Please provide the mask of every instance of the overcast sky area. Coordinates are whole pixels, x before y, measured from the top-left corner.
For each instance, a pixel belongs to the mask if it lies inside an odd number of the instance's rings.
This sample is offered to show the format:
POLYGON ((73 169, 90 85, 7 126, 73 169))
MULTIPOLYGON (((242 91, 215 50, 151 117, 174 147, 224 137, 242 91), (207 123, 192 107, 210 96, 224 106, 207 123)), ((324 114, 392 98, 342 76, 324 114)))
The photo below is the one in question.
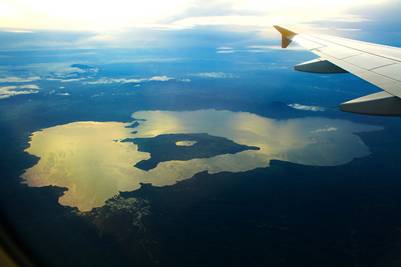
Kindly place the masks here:
POLYGON ((401 0, 343 0, 329 1, 307 0, 302 1, 290 0, 273 1, 269 0, 253 0, 249 1, 233 0, 228 1, 224 0, 205 1, 193 0, 174 0, 170 1, 156 0, 133 0, 93 1, 71 0, 0 0, 0 49, 24 49, 44 47, 65 48, 127 47, 140 46, 154 46, 162 40, 163 45, 169 45, 169 39, 189 37, 187 44, 191 43, 189 36, 199 33, 200 41, 216 33, 219 38, 230 38, 229 34, 221 37, 221 32, 242 34, 244 38, 261 38, 270 39, 277 38, 277 34, 270 27, 274 24, 289 26, 299 31, 313 31, 350 37, 396 45, 401 36, 401 0))

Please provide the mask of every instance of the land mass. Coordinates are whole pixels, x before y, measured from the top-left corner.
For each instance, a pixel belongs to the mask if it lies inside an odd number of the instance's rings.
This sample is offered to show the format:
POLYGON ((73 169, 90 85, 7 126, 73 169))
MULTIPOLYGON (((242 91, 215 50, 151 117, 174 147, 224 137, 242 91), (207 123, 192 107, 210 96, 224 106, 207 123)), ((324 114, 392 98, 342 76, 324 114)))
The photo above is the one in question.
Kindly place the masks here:
POLYGON ((131 138, 123 140, 123 142, 131 142, 138 145, 138 150, 142 152, 147 152, 151 154, 151 158, 139 162, 134 166, 146 171, 153 169, 161 162, 176 160, 189 160, 197 158, 208 158, 224 154, 233 154, 248 150, 259 150, 259 148, 254 146, 249 146, 238 144, 226 138, 214 136, 204 133, 197 134, 165 134, 150 138, 131 138), (190 141, 197 142, 190 146, 179 146, 176 143, 181 141, 190 141))

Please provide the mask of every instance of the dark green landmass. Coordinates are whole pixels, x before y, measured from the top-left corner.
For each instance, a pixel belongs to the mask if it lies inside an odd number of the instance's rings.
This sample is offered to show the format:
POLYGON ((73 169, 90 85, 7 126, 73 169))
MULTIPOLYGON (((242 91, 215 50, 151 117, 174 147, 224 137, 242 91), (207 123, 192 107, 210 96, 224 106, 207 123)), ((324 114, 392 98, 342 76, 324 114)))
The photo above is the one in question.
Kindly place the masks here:
POLYGON ((138 162, 135 166, 136 167, 146 171, 155 168, 158 163, 173 160, 188 160, 198 158, 207 158, 223 154, 233 154, 247 150, 258 150, 258 147, 241 145, 222 137, 212 136, 205 133, 200 133, 198 134, 168 134, 162 135, 152 138, 132 138, 123 140, 123 142, 132 142, 138 145, 138 150, 144 152, 148 152, 152 155, 150 159, 138 162), (179 141, 197 141, 193 146, 177 146, 175 143, 179 141))

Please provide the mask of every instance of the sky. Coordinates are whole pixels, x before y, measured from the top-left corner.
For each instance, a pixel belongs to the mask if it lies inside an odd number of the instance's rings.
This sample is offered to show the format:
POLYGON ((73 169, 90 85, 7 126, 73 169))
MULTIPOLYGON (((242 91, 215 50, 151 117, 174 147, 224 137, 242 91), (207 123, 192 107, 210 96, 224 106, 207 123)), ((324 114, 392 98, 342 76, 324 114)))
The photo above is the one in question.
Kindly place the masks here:
POLYGON ((301 1, 293 0, 252 0, 248 1, 240 0, 218 0, 210 1, 188 0, 118 0, 108 1, 88 0, 84 1, 80 0, 0 0, 0 26, 16 31, 38 29, 69 30, 118 30, 135 27, 185 28, 200 25, 210 25, 265 26, 273 23, 296 24, 326 19, 334 19, 350 21, 363 21, 365 18, 359 14, 353 14, 351 9, 359 7, 369 7, 373 8, 384 4, 389 1, 383 0, 338 0, 334 1, 306 0, 301 1))
MULTIPOLYGON (((401 0, 338 0, 334 1, 306 0, 301 1, 293 0, 214 0, 210 1, 194 0, 97 0, 0 0, 0 41, 18 41, 21 34, 25 39, 33 36, 22 34, 39 33, 36 41, 38 45, 45 42, 48 47, 52 42, 43 37, 43 33, 65 32, 61 42, 65 44, 73 44, 79 47, 89 47, 94 44, 101 45, 107 44, 112 46, 118 44, 123 45, 126 40, 122 40, 121 36, 127 37, 129 33, 136 36, 140 43, 145 37, 151 43, 149 31, 155 31, 157 36, 162 35, 161 31, 187 31, 191 29, 206 27, 223 28, 233 31, 254 31, 260 36, 267 38, 277 38, 276 34, 271 27, 274 23, 294 27, 298 30, 307 31, 339 32, 346 36, 351 33, 374 28, 377 32, 391 29, 398 34, 401 23, 399 16, 401 9, 401 0), (74 36, 73 41, 68 39, 72 31, 74 36)), ((24 43, 16 42, 16 47, 26 45, 29 41, 24 43)), ((59 46, 62 44, 58 38, 54 46, 59 46)), ((129 43, 133 42, 132 37, 128 37, 129 43)), ((0 49, 6 46, 0 44, 0 49)))

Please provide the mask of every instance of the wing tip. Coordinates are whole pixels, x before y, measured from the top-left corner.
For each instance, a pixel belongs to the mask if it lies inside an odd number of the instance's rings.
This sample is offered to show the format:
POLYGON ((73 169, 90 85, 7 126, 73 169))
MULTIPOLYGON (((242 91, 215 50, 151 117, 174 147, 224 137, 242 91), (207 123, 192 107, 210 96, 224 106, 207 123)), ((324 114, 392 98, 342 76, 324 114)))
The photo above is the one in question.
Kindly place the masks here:
POLYGON ((298 34, 294 32, 278 25, 273 25, 274 28, 282 35, 282 39, 281 46, 283 48, 287 48, 290 44, 292 42, 292 38, 298 34))

